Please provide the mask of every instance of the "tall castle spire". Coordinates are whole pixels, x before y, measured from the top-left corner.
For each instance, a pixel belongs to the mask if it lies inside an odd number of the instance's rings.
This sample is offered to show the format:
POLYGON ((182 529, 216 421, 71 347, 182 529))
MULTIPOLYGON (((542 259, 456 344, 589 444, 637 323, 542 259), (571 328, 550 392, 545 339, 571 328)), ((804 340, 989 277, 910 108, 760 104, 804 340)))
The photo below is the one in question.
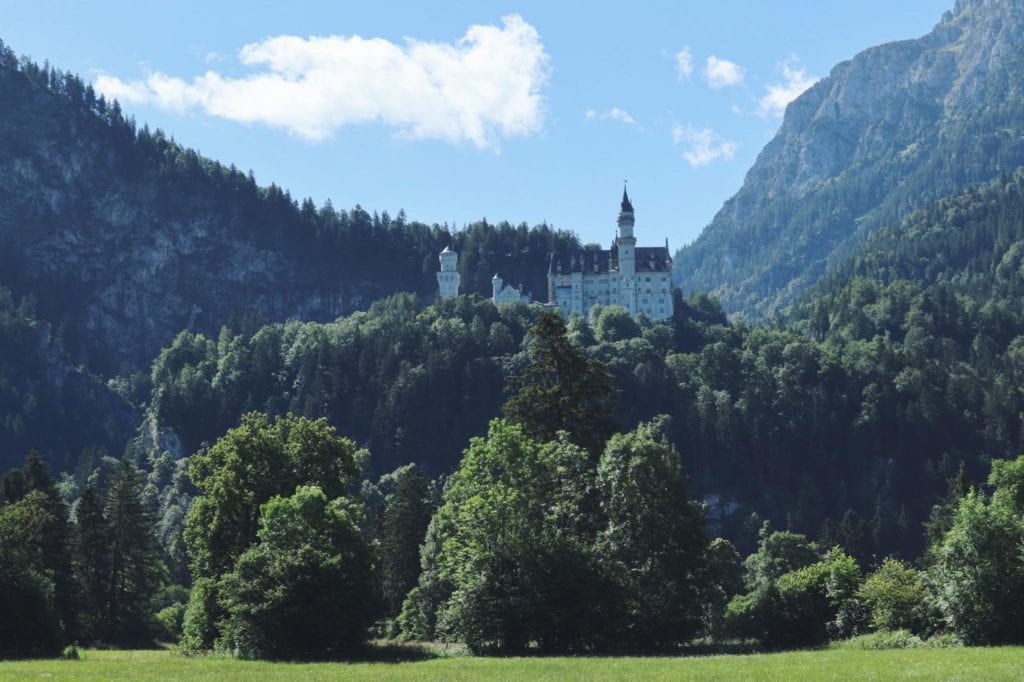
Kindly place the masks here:
POLYGON ((618 241, 620 242, 624 239, 633 240, 633 230, 635 219, 633 206, 628 196, 627 189, 624 185, 623 193, 618 220, 618 241))

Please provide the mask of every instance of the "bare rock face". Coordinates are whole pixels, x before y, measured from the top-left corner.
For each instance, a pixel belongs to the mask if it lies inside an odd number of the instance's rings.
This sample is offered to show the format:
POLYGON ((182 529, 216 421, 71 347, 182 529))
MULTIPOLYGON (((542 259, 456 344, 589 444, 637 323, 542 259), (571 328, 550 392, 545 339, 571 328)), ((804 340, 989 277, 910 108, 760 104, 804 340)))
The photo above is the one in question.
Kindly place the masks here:
POLYGON ((699 238, 677 255, 675 277, 684 290, 708 290, 720 296, 728 309, 755 318, 771 314, 820 278, 830 265, 843 259, 868 231, 885 224, 895 224, 911 209, 1024 164, 1024 4, 1014 0, 959 0, 929 35, 873 47, 834 67, 831 74, 790 104, 777 135, 761 152, 738 193, 728 201, 699 238))

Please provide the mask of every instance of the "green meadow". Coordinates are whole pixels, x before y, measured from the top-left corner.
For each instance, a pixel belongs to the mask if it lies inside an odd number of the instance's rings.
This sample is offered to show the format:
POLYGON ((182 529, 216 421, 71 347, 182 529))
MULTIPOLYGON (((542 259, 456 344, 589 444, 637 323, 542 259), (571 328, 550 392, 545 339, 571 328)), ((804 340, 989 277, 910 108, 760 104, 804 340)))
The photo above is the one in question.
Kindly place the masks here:
POLYGON ((1024 648, 1018 647, 931 649, 874 651, 846 650, 817 650, 767 654, 632 658, 498 658, 440 655, 401 662, 334 663, 312 664, 253 662, 213 656, 185 657, 171 651, 85 651, 80 661, 38 660, 0 663, 0 679, 149 680, 182 679, 239 680, 434 680, 618 680, 641 679, 747 680, 1017 680, 1024 677, 1024 648))

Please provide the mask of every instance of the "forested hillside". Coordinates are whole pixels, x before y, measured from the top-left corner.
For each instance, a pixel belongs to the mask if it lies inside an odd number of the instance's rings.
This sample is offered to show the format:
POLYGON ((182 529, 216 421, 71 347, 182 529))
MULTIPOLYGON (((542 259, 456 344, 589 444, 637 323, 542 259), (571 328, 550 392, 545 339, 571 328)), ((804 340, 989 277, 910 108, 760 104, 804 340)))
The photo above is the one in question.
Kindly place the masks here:
MULTIPOLYGON (((998 302, 983 306, 944 287, 898 282, 886 285, 858 279, 814 309, 814 318, 793 320, 787 328, 752 328, 729 325, 715 303, 702 296, 679 302, 672 324, 635 323, 618 307, 595 310, 589 320, 570 320, 570 338, 612 370, 619 392, 616 419, 621 430, 663 413, 673 417, 668 429, 699 494, 710 500, 709 522, 748 551, 763 519, 814 536, 841 533, 861 558, 897 551, 913 557, 924 544, 922 525, 962 463, 970 476, 981 478, 989 457, 1011 457, 1021 446, 1023 356, 1019 351, 1024 322, 1017 308, 998 302)), ((409 297, 396 297, 329 325, 289 323, 252 330, 223 329, 217 341, 192 334, 181 335, 155 362, 150 410, 155 423, 180 435, 187 453, 232 425, 247 410, 322 416, 371 449, 370 469, 382 473, 412 460, 436 475, 454 467, 469 436, 484 434, 488 420, 498 414, 505 379, 525 362, 523 335, 537 313, 522 305, 495 307, 467 297, 419 310, 409 297)))
POLYGON ((932 204, 908 217, 903 223, 878 230, 849 258, 804 297, 797 309, 803 310, 814 301, 823 306, 826 299, 849 286, 853 279, 862 278, 885 284, 903 280, 929 285, 944 283, 957 293, 970 296, 980 303, 1003 300, 1010 304, 1024 295, 1024 169, 1019 169, 985 185, 974 186, 963 192, 932 204))
POLYGON ((138 414, 122 395, 82 368, 73 366, 64 350, 59 332, 37 318, 32 300, 28 298, 16 302, 9 291, 0 287, 0 471, 5 472, 21 463, 28 451, 37 450, 58 468, 73 469, 86 449, 101 454, 120 454, 138 422, 138 414))
POLYGON ((1024 163, 1024 6, 1014 0, 958 0, 955 8, 925 37, 873 47, 836 66, 828 76, 790 104, 778 133, 761 152, 738 193, 727 202, 695 242, 680 251, 675 261, 677 281, 687 291, 709 291, 719 296, 728 311, 737 311, 754 320, 773 314, 854 252, 858 244, 876 228, 896 224, 914 209, 978 183, 986 182, 1024 163))
POLYGON ((183 329, 212 333, 232 318, 331 320, 397 291, 412 291, 429 300, 436 288, 437 254, 446 244, 463 253, 463 290, 488 295, 494 271, 544 297, 547 254, 557 245, 576 244, 574 236, 542 226, 476 223, 454 234, 450 228, 409 221, 404 214, 370 213, 358 206, 348 211, 295 198, 278 186, 260 187, 252 175, 203 157, 157 130, 142 127, 77 77, 20 58, 0 42, 0 283, 19 295, 35 295, 40 317, 59 325, 72 359, 106 375, 146 367, 158 350, 183 329))

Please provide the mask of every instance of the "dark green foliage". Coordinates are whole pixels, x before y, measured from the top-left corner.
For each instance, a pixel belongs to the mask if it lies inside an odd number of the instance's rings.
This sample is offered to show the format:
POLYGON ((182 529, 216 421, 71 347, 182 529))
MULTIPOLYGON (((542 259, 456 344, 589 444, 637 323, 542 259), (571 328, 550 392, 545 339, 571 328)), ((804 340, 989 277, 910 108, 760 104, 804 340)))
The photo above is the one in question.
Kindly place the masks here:
POLYGON ((104 511, 103 499, 93 486, 88 486, 75 504, 75 524, 74 545, 76 566, 82 590, 83 622, 83 641, 93 641, 102 638, 105 633, 105 619, 111 570, 109 538, 110 530, 104 511))
POLYGON ((751 592, 733 599, 726 610, 726 627, 735 635, 758 638, 765 645, 773 647, 795 647, 816 645, 855 634, 864 626, 863 610, 855 597, 861 581, 861 572, 855 561, 836 547, 815 563, 783 574, 770 583, 751 592))
POLYGON ((928 548, 924 558, 927 564, 931 564, 935 558, 934 551, 938 549, 945 535, 953 526, 960 502, 967 494, 971 488, 963 463, 961 463, 959 470, 949 481, 949 490, 945 498, 933 506, 929 518, 925 523, 926 534, 928 541, 928 548))
POLYGON ((208 450, 190 458, 190 476, 201 494, 188 515, 185 535, 195 575, 203 577, 217 576, 229 571, 237 557, 255 541, 259 522, 260 505, 275 496, 292 494, 299 485, 317 485, 331 500, 345 495, 358 476, 355 445, 347 439, 338 437, 327 421, 288 416, 271 421, 264 415, 254 413, 243 416, 241 425, 229 431, 208 450))
POLYGON ((79 606, 80 592, 72 561, 71 532, 67 507, 50 475, 48 467, 39 454, 33 451, 27 456, 21 469, 10 472, 5 480, 4 499, 0 500, 0 510, 11 506, 13 514, 21 502, 31 499, 20 513, 24 515, 25 527, 21 529, 10 529, 13 535, 11 551, 22 555, 27 563, 23 568, 38 578, 26 576, 11 579, 27 589, 36 584, 45 585, 58 619, 58 637, 71 641, 79 636, 79 606))
POLYGON ((598 541, 598 555, 618 582, 618 592, 625 601, 617 626, 621 645, 632 649, 663 648, 691 639, 698 627, 705 576, 707 540, 703 532, 703 519, 689 498, 682 473, 679 455, 667 440, 667 420, 659 419, 639 426, 633 432, 613 435, 601 456, 597 471, 597 488, 606 526, 598 541))
POLYGON ((930 599, 921 573, 905 563, 887 557, 878 569, 865 580, 858 592, 858 597, 864 604, 869 614, 869 623, 874 628, 882 630, 907 630, 916 635, 929 635, 936 629, 938 618, 930 599))
POLYGON ((704 591, 706 550, 700 515, 688 500, 677 453, 664 439, 663 422, 641 425, 636 432, 613 437, 597 465, 584 449, 567 441, 564 433, 549 443, 537 443, 518 425, 496 419, 486 439, 474 439, 444 491, 444 502, 432 521, 423 553, 423 573, 418 587, 407 597, 399 621, 407 637, 431 636, 433 612, 440 636, 466 642, 472 650, 519 654, 532 646, 543 652, 577 652, 663 648, 685 641, 695 632, 700 616, 699 595, 704 591))
POLYGON ((530 330, 527 343, 530 362, 522 372, 509 378, 508 385, 509 399, 502 408, 506 418, 522 426, 527 435, 542 442, 555 439, 559 432, 567 433, 571 441, 597 456, 615 427, 610 419, 615 406, 616 392, 612 376, 603 364, 592 359, 568 340, 564 321, 557 312, 544 312, 530 330))
POLYGON ((39 527, 35 540, 41 552, 41 566, 53 582, 55 606, 60 617, 64 636, 71 641, 79 636, 79 587, 74 572, 71 545, 72 528, 69 522, 68 508, 61 497, 45 463, 37 452, 32 451, 21 469, 27 493, 38 492, 44 495, 43 502, 49 521, 39 527))
POLYGON ((221 605, 218 601, 217 578, 196 577, 191 587, 189 601, 184 612, 180 645, 184 651, 197 652, 211 649, 219 634, 218 622, 226 615, 221 605))
POLYGON ((641 332, 640 328, 625 308, 618 305, 612 305, 605 307, 595 306, 590 312, 590 322, 597 340, 605 342, 612 342, 638 337, 641 332))
MULTIPOLYGON (((37 449, 53 466, 72 466, 82 450, 92 446, 120 448, 134 427, 137 416, 123 400, 84 368, 71 366, 59 334, 37 316, 34 302, 29 296, 17 303, 9 290, 0 287, 0 371, 0 471, 7 473, 18 465, 25 452, 37 449)), ((0 499, 8 495, 16 496, 17 481, 5 479, 0 499)))
POLYGON ((52 515, 47 495, 41 491, 33 491, 17 501, 0 506, 0 603, 4 604, 0 612, 0 641, 2 645, 1 657, 24 657, 53 655, 58 651, 65 638, 55 596, 53 573, 47 566, 40 538, 47 534, 47 529, 60 521, 52 515))
POLYGON ((704 591, 701 597, 701 605, 703 612, 703 624, 706 634, 717 640, 725 637, 724 616, 726 607, 731 599, 742 592, 744 585, 743 575, 744 571, 742 558, 732 544, 721 538, 715 538, 709 543, 706 554, 707 558, 704 591))
POLYGON ((938 607, 946 621, 967 643, 978 644, 1024 643, 1024 489, 1024 456, 1013 460, 994 460, 988 482, 994 489, 991 497, 973 489, 961 500, 951 528, 932 552, 933 563, 928 572, 929 582, 938 607))
POLYGON ((107 533, 105 545, 108 552, 106 562, 109 572, 104 597, 104 610, 98 633, 103 642, 144 644, 150 641, 155 633, 155 624, 153 618, 153 599, 166 575, 166 570, 160 559, 159 547, 154 530, 154 517, 142 500, 144 479, 138 468, 128 460, 123 460, 109 485, 104 510, 107 533))
POLYGON ((451 469, 469 437, 482 433, 501 405, 503 363, 516 350, 536 314, 524 305, 504 306, 499 312, 490 302, 474 297, 458 297, 421 310, 415 296, 403 294, 375 302, 367 313, 357 313, 329 324, 288 322, 241 334, 224 327, 216 344, 194 334, 183 334, 155 361, 151 413, 160 425, 175 429, 188 453, 237 424, 241 415, 253 409, 277 415, 293 412, 310 418, 327 417, 334 423, 350 425, 350 436, 373 451, 372 471, 378 475, 415 460, 437 473, 451 469))
POLYGON ((816 562, 819 557, 817 548, 802 535, 786 531, 769 532, 769 528, 766 523, 762 528, 760 541, 757 552, 747 557, 745 561, 745 583, 748 590, 754 591, 767 588, 783 575, 808 566, 816 562))
MULTIPOLYGON (((190 510, 186 523, 185 539, 192 562, 192 575, 196 578, 184 622, 183 646, 192 649, 210 649, 222 633, 220 622, 227 610, 220 593, 220 582, 224 576, 236 570, 239 558, 257 543, 261 506, 273 498, 293 495, 299 486, 316 486, 328 500, 347 498, 358 477, 357 450, 353 442, 338 436, 326 420, 310 420, 289 415, 271 422, 264 414, 244 415, 240 426, 230 430, 207 451, 194 455, 190 461, 190 475, 201 495, 190 510)), ((248 568, 272 560, 270 547, 260 550, 249 559, 248 568)), ((274 643, 254 641, 248 644, 235 643, 249 651, 270 651, 274 643)), ((286 573, 299 567, 274 564, 286 573)))
MULTIPOLYGON (((586 496, 595 472, 584 450, 563 439, 542 445, 529 438, 519 425, 495 420, 486 439, 473 438, 458 470, 449 480, 444 493, 444 501, 431 523, 434 540, 434 554, 425 554, 424 561, 436 565, 437 573, 421 580, 421 591, 431 591, 430 581, 447 583, 449 596, 437 610, 438 628, 443 636, 465 642, 473 651, 522 652, 532 641, 545 652, 589 650, 607 635, 600 596, 609 594, 590 554, 593 526, 586 517, 586 496)), ((416 625, 412 612, 406 620, 416 625)))
POLYGON ((275 497, 261 506, 258 542, 239 556, 231 572, 222 577, 221 598, 225 614, 219 647, 247 658, 294 659, 315 659, 336 658, 363 642, 376 607, 372 587, 372 564, 370 550, 358 528, 362 510, 350 498, 329 499, 317 486, 300 486, 291 497, 275 497))
POLYGON ((385 484, 390 490, 384 502, 379 542, 379 570, 383 597, 389 618, 397 616, 408 593, 416 586, 420 573, 420 551, 434 508, 430 498, 430 481, 414 463, 394 471, 385 484))

